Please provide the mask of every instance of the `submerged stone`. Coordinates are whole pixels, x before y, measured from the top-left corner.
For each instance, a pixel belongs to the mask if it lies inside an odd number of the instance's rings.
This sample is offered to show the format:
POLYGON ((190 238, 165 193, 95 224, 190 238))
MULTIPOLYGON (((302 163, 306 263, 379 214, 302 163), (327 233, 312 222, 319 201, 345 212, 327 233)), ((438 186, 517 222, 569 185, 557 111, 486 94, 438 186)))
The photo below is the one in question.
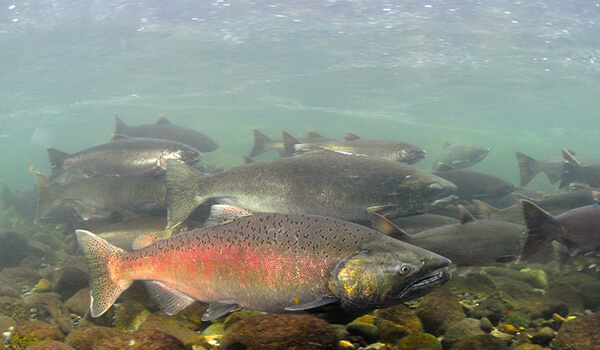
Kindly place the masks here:
POLYGON ((438 336, 442 335, 451 324, 466 317, 456 297, 449 289, 442 287, 424 296, 419 304, 416 312, 423 325, 424 330, 428 333, 438 336))

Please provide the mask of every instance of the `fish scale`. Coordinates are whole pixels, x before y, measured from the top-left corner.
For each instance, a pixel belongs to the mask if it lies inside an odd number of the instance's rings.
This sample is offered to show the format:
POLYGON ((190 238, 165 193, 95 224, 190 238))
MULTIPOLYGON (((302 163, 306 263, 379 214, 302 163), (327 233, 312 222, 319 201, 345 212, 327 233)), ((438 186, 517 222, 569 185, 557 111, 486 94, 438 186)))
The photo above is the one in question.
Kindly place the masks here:
POLYGON ((438 271, 449 264, 449 260, 429 251, 398 241, 365 227, 341 220, 305 214, 262 213, 230 206, 214 205, 209 222, 220 222, 217 216, 234 211, 244 213, 226 224, 206 227, 156 241, 131 253, 125 252, 87 231, 77 230, 78 240, 88 259, 91 269, 92 316, 96 317, 103 313, 134 280, 147 281, 158 303, 167 313, 175 313, 195 300, 212 303, 203 319, 207 320, 221 316, 226 311, 241 308, 278 313, 292 311, 297 307, 310 308, 336 302, 344 311, 367 310, 392 305, 421 295, 444 283, 450 275, 438 271), (403 277, 397 271, 401 265, 411 266, 411 273, 403 277), (428 278, 432 280, 415 289, 409 288, 411 284, 428 278), (105 272, 97 267, 107 265, 105 272))

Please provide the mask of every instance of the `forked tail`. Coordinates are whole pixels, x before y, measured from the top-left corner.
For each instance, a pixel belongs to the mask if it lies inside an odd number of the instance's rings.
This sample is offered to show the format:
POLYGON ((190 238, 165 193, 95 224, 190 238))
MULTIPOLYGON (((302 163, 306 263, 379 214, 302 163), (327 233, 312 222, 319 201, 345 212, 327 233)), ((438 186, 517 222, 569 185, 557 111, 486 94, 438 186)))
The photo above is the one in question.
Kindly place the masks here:
POLYGON ((77 239, 87 259, 90 275, 90 290, 91 300, 90 311, 92 317, 98 317, 105 313, 115 302, 122 292, 123 292, 131 285, 132 281, 128 280, 120 280, 118 277, 118 271, 112 271, 109 267, 110 262, 122 259, 126 252, 118 247, 112 245, 105 240, 86 230, 76 230, 77 239))

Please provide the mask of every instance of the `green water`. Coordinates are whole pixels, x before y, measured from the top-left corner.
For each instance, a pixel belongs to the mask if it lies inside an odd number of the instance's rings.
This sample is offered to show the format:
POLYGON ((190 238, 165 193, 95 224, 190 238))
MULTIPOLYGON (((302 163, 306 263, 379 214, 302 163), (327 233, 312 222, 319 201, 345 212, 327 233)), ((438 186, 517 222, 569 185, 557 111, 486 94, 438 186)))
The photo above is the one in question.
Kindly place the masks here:
MULTIPOLYGON (((569 147, 581 155, 600 158, 598 147, 600 120, 597 101, 600 94, 600 6, 589 1, 547 1, 525 2, 493 1, 395 1, 309 1, 218 1, 155 1, 36 1, 23 4, 5 2, 0 9, 0 147, 2 151, 0 178, 12 188, 31 188, 35 180, 28 168, 50 173, 45 147, 71 152, 108 140, 114 129, 114 113, 118 113, 128 124, 152 123, 162 113, 174 122, 200 130, 219 142, 222 148, 204 157, 209 162, 230 166, 243 163, 242 156, 250 154, 254 127, 277 139, 283 129, 301 137, 309 129, 340 139, 347 130, 369 138, 398 139, 428 150, 428 157, 415 165, 427 170, 444 141, 477 143, 491 148, 489 156, 474 168, 518 184, 519 176, 514 151, 520 151, 539 159, 560 156, 560 147, 569 147), (48 132, 47 139, 31 141, 36 128, 48 132)), ((531 188, 553 190, 541 175, 531 184, 531 188)))

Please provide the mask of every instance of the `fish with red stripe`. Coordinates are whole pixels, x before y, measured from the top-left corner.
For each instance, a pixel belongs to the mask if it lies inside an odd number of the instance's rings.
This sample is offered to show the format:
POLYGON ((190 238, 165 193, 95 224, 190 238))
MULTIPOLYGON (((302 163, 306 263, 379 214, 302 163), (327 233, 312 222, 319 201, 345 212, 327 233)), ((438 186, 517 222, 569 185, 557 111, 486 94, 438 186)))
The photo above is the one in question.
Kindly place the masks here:
POLYGON ((313 215, 257 212, 229 205, 214 205, 206 227, 158 240, 143 235, 134 241, 135 251, 128 253, 88 231, 76 230, 77 238, 87 258, 91 277, 91 316, 101 316, 135 280, 143 280, 156 303, 168 314, 175 314, 197 300, 211 304, 201 319, 210 320, 242 308, 273 313, 316 311, 366 312, 414 299, 430 292, 448 281, 450 274, 444 271, 451 261, 430 251, 394 239, 363 226, 342 220, 313 215))

